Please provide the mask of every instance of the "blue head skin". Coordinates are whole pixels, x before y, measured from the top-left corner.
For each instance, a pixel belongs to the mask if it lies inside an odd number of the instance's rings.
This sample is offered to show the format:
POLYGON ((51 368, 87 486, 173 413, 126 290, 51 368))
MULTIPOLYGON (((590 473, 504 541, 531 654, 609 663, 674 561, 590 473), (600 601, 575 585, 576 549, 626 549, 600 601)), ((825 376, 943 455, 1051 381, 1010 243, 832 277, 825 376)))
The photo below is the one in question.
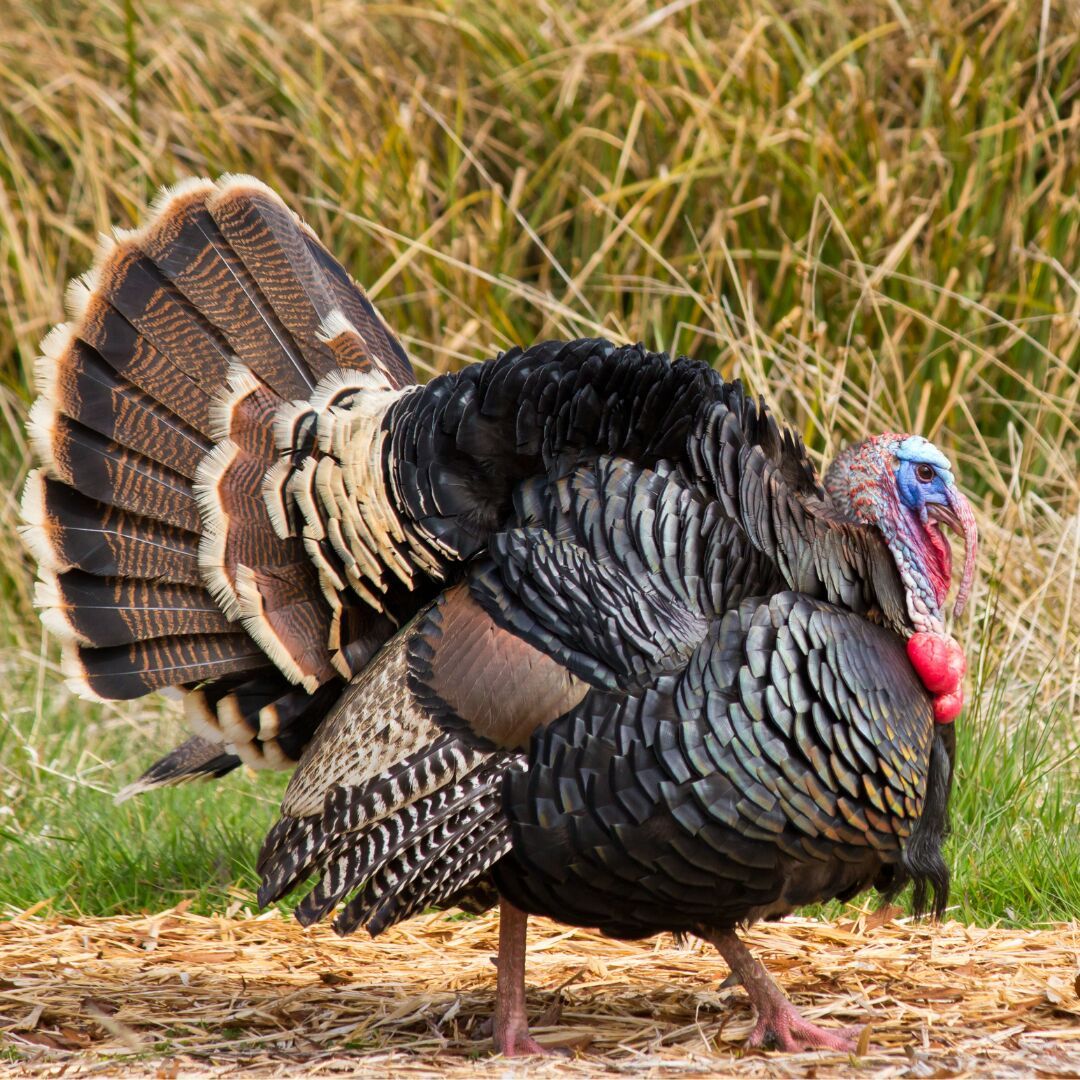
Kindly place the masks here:
POLYGON ((965 541, 965 565, 954 608, 956 616, 962 612, 973 582, 978 535, 970 505, 957 487, 950 462, 940 450, 922 436, 887 434, 872 437, 841 452, 826 473, 825 484, 834 502, 855 520, 878 527, 893 555, 906 590, 909 615, 915 630, 941 632, 943 628, 942 608, 952 580, 951 550, 939 527, 946 524, 965 541))
POLYGON ((895 472, 897 486, 902 503, 909 509, 917 513, 922 521, 927 521, 929 506, 949 506, 956 486, 949 459, 931 443, 921 436, 910 436, 893 449, 893 454, 899 460, 895 472))

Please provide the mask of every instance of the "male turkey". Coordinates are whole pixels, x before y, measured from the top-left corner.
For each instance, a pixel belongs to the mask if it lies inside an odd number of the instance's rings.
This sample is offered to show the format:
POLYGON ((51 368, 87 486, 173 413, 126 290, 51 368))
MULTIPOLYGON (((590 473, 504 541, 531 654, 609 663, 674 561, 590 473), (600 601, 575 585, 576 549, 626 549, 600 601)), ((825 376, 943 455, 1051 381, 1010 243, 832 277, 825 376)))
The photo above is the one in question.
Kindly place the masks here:
POLYGON ((417 386, 407 355, 347 273, 272 191, 249 177, 188 181, 162 194, 145 229, 117 235, 69 294, 71 321, 46 337, 29 431, 43 467, 29 477, 23 502, 24 536, 39 565, 42 620, 65 644, 65 669, 80 692, 114 700, 179 686, 194 737, 153 765, 127 794, 249 766, 297 769, 259 859, 264 904, 317 877, 296 912, 305 925, 342 906, 334 927, 377 932, 431 905, 502 906, 494 1042, 503 1053, 537 1052, 524 1013, 524 913, 541 913, 623 938, 688 931, 714 942, 746 989, 760 1016, 751 1043, 848 1048, 852 1037, 807 1024, 734 935, 736 926, 873 886, 893 893, 913 879, 917 906, 944 903, 948 876, 940 851, 951 772, 951 719, 960 711, 963 658, 942 625, 952 565, 940 524, 962 535, 967 553, 955 608, 962 608, 972 581, 977 533, 945 457, 922 437, 884 434, 843 451, 820 483, 798 437, 704 364, 598 340, 541 343, 417 386))

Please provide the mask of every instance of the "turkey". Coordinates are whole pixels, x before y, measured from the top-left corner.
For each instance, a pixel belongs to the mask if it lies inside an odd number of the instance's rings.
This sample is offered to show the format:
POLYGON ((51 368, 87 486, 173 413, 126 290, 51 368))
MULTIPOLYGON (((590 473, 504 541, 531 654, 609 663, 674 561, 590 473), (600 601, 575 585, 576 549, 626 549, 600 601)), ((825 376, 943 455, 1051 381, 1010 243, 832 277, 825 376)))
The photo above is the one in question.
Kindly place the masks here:
POLYGON ((757 1009, 752 1045, 853 1048, 853 1033, 820 1029, 803 1019, 737 937, 736 928, 813 902, 913 884, 916 909, 944 907, 949 877, 941 853, 965 658, 944 627, 953 564, 943 525, 962 537, 966 552, 953 612, 960 614, 973 583, 977 538, 972 513, 943 454, 920 436, 885 433, 843 450, 820 480, 799 438, 706 364, 600 340, 546 341, 417 385, 407 354, 347 272, 273 191, 247 176, 185 182, 161 195, 143 229, 116 233, 68 295, 70 319, 44 339, 29 429, 41 467, 29 477, 22 502, 24 538, 38 565, 37 602, 74 688, 92 698, 127 699, 174 686, 193 734, 122 794, 224 774, 238 766, 295 770, 258 862, 263 905, 313 879, 295 914, 305 925, 336 911, 335 929, 376 933, 431 906, 501 907, 494 1043, 505 1054, 540 1052, 526 1025, 524 927, 531 912, 632 940, 670 930, 713 942, 757 1009))

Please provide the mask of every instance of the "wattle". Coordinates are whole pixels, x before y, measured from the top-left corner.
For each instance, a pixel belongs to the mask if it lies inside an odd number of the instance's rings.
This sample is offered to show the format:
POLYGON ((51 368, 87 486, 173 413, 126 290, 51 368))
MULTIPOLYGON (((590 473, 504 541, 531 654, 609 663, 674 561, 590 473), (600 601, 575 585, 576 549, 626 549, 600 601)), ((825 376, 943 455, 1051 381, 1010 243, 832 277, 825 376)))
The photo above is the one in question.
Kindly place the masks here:
POLYGON ((940 608, 944 603, 951 585, 952 573, 952 554, 950 545, 936 524, 929 522, 924 526, 925 544, 924 564, 927 577, 940 608))
POLYGON ((962 710, 964 701, 963 692, 963 680, 967 669, 966 658, 958 643, 947 635, 929 632, 919 632, 912 635, 907 642, 908 656, 917 674, 934 700, 935 719, 940 723, 951 722, 962 710))

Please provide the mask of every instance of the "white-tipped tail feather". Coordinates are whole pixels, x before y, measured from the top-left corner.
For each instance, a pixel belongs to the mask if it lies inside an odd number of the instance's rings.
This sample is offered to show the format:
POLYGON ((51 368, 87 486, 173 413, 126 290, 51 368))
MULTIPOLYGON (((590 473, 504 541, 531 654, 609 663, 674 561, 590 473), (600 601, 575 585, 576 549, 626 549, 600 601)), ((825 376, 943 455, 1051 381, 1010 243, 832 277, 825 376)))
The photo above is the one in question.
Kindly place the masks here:
POLYGON ((345 335, 354 335, 359 338, 361 336, 356 328, 339 308, 334 308, 323 321, 318 332, 319 339, 328 345, 339 337, 345 335))
POLYGON ((313 693, 318 689, 319 681, 317 677, 306 673, 275 630, 267 614, 264 599, 259 589, 254 569, 241 564, 237 567, 236 589, 241 608, 241 619, 245 628, 259 646, 287 678, 303 687, 309 693, 313 693))
POLYGON ((32 449, 37 459, 45 470, 54 475, 58 472, 53 449, 53 441, 56 422, 56 410, 52 401, 42 395, 36 399, 30 410, 27 423, 27 432, 32 449))
POLYGON ((82 700, 94 703, 102 703, 108 700, 96 692, 91 686, 88 679, 86 669, 79 655, 78 647, 74 645, 66 645, 62 647, 61 660, 61 670, 65 678, 65 686, 69 691, 82 700))
POLYGON ((223 441, 229 438, 234 411, 242 402, 252 394, 265 389, 265 384, 248 368, 239 364, 234 364, 229 368, 224 392, 214 400, 210 410, 210 425, 209 434, 215 441, 223 441))
POLYGON ((20 504, 20 513, 23 524, 17 527, 23 543, 42 571, 58 574, 69 570, 71 566, 56 549, 48 534, 45 504, 45 474, 43 469, 33 469, 28 476, 23 489, 20 504))
POLYGON ((223 508, 219 484, 239 453, 238 447, 229 439, 214 446, 198 467, 194 489, 201 513, 203 529, 199 549, 199 565, 212 596, 230 619, 239 619, 242 613, 240 600, 233 581, 229 578, 226 568, 226 548, 228 525, 223 508))
POLYGON ((35 583, 34 596, 34 605, 38 608, 41 620, 46 630, 64 645, 88 644, 90 640, 78 631, 71 621, 58 584, 57 577, 54 573, 43 568, 39 568, 39 580, 35 583))

